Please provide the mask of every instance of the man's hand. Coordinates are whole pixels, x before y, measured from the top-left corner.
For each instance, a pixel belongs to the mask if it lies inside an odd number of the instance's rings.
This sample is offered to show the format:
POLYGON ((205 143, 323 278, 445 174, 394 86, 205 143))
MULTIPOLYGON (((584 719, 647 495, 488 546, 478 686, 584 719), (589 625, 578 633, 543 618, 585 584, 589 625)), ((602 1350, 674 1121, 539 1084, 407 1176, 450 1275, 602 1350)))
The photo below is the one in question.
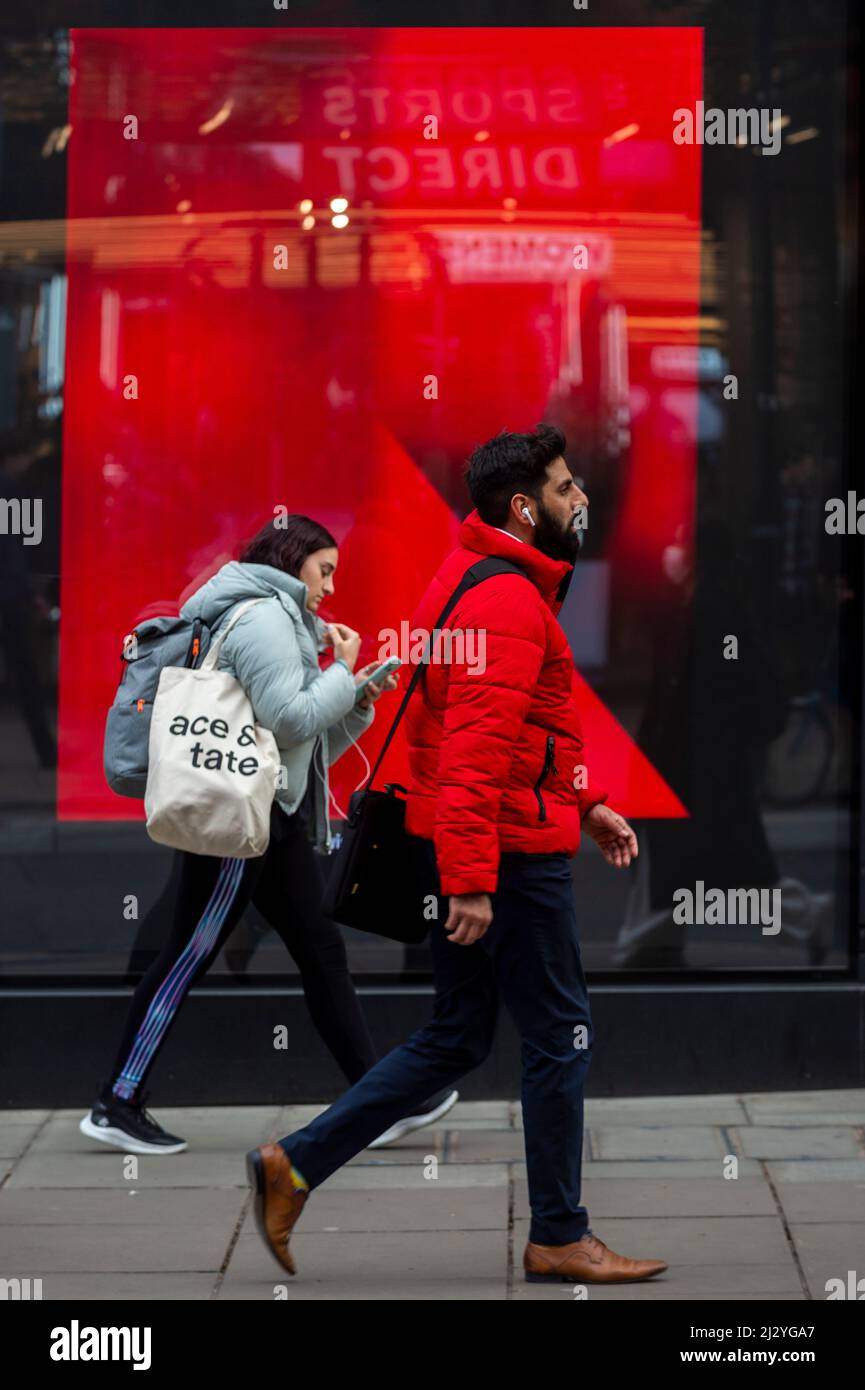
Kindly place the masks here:
POLYGON ((626 820, 603 803, 594 806, 582 822, 583 828, 599 846, 607 862, 616 867, 626 867, 639 853, 636 836, 626 820))
POLYGON ((485 934, 491 923, 493 914, 490 896, 486 893, 474 894, 451 895, 449 899, 449 915, 444 929, 452 943, 469 945, 473 944, 485 934))

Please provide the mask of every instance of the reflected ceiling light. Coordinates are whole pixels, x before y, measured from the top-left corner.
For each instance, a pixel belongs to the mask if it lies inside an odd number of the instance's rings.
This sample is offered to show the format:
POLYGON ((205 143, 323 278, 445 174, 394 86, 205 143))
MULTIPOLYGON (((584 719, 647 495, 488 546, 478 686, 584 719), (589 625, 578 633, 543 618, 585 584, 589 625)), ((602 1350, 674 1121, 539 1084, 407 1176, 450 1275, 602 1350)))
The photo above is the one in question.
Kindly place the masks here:
POLYGON ((306 215, 303 219, 301 225, 304 230, 310 230, 315 224, 315 217, 311 215, 306 215))
POLYGON ((475 132, 474 139, 479 142, 487 141, 490 137, 490 132, 485 130, 482 130, 475 132))
POLYGON ((306 198, 299 202, 299 211, 303 214, 307 214, 313 211, 313 200, 306 198))
POLYGON ((770 123, 770 131, 774 133, 775 130, 782 130, 790 124, 791 118, 789 115, 785 114, 777 119, 773 119, 770 123))
POLYGON ((229 98, 215 115, 211 118, 203 123, 198 127, 198 133, 204 135, 209 134, 227 121, 233 108, 233 98, 229 98))
POLYGON ((786 137, 785 143, 790 144, 797 144, 819 137, 819 129, 814 127, 809 127, 792 133, 786 137))
POLYGON ((330 200, 329 206, 334 213, 344 213, 348 206, 348 200, 343 197, 335 197, 330 200))
POLYGON ((341 229, 345 227, 349 224, 349 217, 344 214, 339 214, 334 216, 331 220, 333 226, 338 229, 341 229))
POLYGON ((176 211, 179 213, 186 213, 190 211, 192 205, 190 199, 184 199, 179 202, 176 207, 176 211))
POLYGON ((507 209, 513 209, 517 207, 517 200, 512 197, 506 197, 503 201, 503 207, 507 209))
POLYGON ((350 138, 351 132, 349 129, 345 128, 339 132, 339 139, 346 139, 350 138))
POLYGON ((603 139, 603 147, 608 148, 624 140, 630 138, 638 132, 640 128, 638 124, 632 123, 623 127, 603 139))

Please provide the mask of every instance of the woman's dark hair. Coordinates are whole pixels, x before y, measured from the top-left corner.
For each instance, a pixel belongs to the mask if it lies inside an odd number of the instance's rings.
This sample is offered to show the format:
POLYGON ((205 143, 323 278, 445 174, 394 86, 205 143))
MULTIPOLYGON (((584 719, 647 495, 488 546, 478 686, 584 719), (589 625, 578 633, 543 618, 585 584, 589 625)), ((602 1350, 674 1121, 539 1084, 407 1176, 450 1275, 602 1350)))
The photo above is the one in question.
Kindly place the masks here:
POLYGON ((267 523, 246 543, 239 558, 242 563, 254 563, 272 566, 296 577, 309 554, 320 549, 336 548, 337 543, 333 536, 319 523, 304 515, 294 514, 286 516, 280 515, 267 523))
POLYGON ((465 477, 472 500, 482 520, 490 525, 501 526, 506 521, 511 499, 515 493, 522 492, 537 498, 548 478, 547 467, 558 457, 564 455, 566 443, 563 433, 554 426, 542 423, 529 433, 502 432, 475 449, 468 461, 465 477))

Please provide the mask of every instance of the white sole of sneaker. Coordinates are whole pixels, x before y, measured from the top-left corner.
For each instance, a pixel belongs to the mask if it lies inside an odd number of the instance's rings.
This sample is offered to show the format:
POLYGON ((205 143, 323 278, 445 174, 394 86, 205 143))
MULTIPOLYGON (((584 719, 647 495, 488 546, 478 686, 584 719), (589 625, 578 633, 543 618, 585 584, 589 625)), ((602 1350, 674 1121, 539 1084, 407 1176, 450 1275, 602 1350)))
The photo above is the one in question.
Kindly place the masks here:
POLYGON ((81 1121, 79 1127, 81 1133, 90 1138, 126 1153, 132 1153, 152 1155, 168 1155, 186 1151, 188 1142, 183 1141, 175 1145, 149 1145, 126 1134, 122 1130, 111 1127, 99 1127, 94 1124, 88 1114, 81 1121))
POLYGON ((383 1147, 408 1134, 427 1126, 443 1116, 452 1108, 458 1099, 458 1091, 452 1091, 436 1109, 422 1116, 411 1116, 397 1122, 375 1140, 368 1144, 366 1148, 373 1149, 383 1147))

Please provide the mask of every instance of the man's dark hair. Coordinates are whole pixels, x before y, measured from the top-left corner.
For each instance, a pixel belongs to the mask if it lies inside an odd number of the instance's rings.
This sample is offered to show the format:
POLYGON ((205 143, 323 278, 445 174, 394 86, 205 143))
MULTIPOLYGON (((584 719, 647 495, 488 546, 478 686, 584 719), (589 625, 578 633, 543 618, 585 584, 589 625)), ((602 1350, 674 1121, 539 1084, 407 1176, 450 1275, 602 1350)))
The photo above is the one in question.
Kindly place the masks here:
POLYGON ((482 520, 490 525, 503 526, 507 519, 510 501, 515 493, 523 492, 537 499, 547 479, 547 466, 558 457, 564 455, 566 444, 565 436, 558 428, 541 422, 529 433, 502 432, 475 449, 468 460, 465 475, 471 498, 482 520))
POLYGON ((297 577, 302 566, 309 554, 319 549, 336 548, 337 543, 331 534, 317 522, 304 515, 294 514, 279 518, 280 526, 275 518, 267 523, 246 543, 239 558, 242 563, 257 563, 271 566, 297 577))

